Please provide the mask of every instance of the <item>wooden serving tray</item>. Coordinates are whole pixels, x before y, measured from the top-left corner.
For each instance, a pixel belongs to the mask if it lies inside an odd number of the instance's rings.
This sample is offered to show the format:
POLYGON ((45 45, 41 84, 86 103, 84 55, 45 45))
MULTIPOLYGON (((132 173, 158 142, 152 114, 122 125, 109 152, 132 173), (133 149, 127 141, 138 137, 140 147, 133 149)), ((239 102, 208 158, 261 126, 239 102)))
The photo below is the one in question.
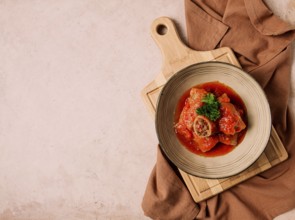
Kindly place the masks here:
MULTIPOLYGON (((153 38, 160 48, 164 59, 162 70, 155 80, 148 84, 142 91, 142 97, 146 105, 150 112, 154 118, 157 102, 157 100, 162 88, 171 76, 180 70, 190 65, 201 62, 210 61, 219 61, 233 64, 239 67, 241 67, 231 49, 226 47, 217 49, 210 51, 196 51, 191 49, 184 45, 180 39, 173 22, 168 17, 161 17, 152 22, 151 33, 153 38)), ((195 202, 199 202, 215 195, 270 168, 280 163, 288 158, 288 155, 274 128, 272 127, 270 139, 263 153, 255 163, 246 170, 239 174, 231 177, 220 179, 206 179, 190 175, 179 169, 180 172, 195 202)))

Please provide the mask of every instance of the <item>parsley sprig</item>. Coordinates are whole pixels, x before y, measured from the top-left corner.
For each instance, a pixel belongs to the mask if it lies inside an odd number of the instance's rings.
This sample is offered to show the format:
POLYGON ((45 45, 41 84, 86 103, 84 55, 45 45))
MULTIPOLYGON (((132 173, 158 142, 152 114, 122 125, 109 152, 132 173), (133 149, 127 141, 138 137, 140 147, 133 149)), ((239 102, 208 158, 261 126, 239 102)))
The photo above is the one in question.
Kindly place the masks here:
POLYGON ((220 104, 217 100, 214 94, 210 93, 208 93, 203 97, 202 102, 205 104, 196 110, 197 114, 206 116, 208 118, 212 121, 216 121, 220 116, 220 112, 219 108, 220 104))

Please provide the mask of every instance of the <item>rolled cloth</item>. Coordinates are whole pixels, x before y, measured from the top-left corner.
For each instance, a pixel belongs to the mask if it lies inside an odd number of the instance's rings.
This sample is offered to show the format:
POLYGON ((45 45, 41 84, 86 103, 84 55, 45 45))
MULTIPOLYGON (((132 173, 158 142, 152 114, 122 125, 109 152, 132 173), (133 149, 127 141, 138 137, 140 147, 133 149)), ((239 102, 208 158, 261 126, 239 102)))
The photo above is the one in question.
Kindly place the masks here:
POLYGON ((247 220, 260 219, 271 219, 295 207, 295 121, 291 114, 288 104, 291 88, 291 44, 295 37, 294 28, 274 15, 261 0, 185 0, 185 7, 188 42, 190 47, 199 51, 206 51, 221 47, 229 47, 233 50, 243 69, 256 79, 265 91, 271 108, 272 122, 289 155, 288 159, 284 162, 207 200, 196 204, 190 195, 176 168, 165 156, 158 147, 157 162, 150 176, 142 202, 142 207, 145 214, 153 219, 206 219, 233 220, 240 219, 247 220))

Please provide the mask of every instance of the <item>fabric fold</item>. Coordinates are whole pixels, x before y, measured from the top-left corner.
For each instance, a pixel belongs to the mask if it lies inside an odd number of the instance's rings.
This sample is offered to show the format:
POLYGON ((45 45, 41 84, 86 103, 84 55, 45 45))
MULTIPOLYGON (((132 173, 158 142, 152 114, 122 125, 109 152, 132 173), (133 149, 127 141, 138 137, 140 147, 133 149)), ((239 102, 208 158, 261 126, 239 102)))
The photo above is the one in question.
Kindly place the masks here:
POLYGON ((186 21, 190 23, 187 25, 188 41, 192 42, 190 46, 194 49, 200 51, 204 51, 211 50, 217 46, 227 31, 229 27, 213 17, 208 14, 191 1, 185 1, 185 8, 187 12, 186 15, 186 21), (203 36, 209 36, 204 38, 203 36))
POLYGON ((292 25, 284 21, 278 17, 274 15, 272 11, 260 0, 244 0, 245 6, 250 19, 252 24, 261 34, 266 35, 280 35, 292 30, 295 28, 292 25))

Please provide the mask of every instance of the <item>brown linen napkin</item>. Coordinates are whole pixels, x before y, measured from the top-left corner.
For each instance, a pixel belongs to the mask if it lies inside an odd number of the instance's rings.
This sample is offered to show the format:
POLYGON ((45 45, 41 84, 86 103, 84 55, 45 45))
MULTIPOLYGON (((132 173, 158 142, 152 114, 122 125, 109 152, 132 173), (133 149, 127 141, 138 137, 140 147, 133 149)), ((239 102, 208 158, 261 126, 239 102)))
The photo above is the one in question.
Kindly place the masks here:
POLYGON ((295 123, 288 106, 290 91, 291 44, 295 37, 295 29, 274 15, 261 0, 227 0, 222 1, 214 0, 185 0, 186 17, 189 46, 198 51, 210 50, 220 47, 228 47, 232 48, 242 67, 246 71, 258 81, 266 93, 271 109, 273 124, 289 154, 288 160, 224 192, 205 201, 195 204, 177 171, 174 165, 169 162, 158 148, 157 162, 150 177, 143 200, 142 205, 145 214, 154 219, 209 219, 228 220, 241 218, 245 220, 260 219, 270 219, 295 207, 295 127, 295 123))

